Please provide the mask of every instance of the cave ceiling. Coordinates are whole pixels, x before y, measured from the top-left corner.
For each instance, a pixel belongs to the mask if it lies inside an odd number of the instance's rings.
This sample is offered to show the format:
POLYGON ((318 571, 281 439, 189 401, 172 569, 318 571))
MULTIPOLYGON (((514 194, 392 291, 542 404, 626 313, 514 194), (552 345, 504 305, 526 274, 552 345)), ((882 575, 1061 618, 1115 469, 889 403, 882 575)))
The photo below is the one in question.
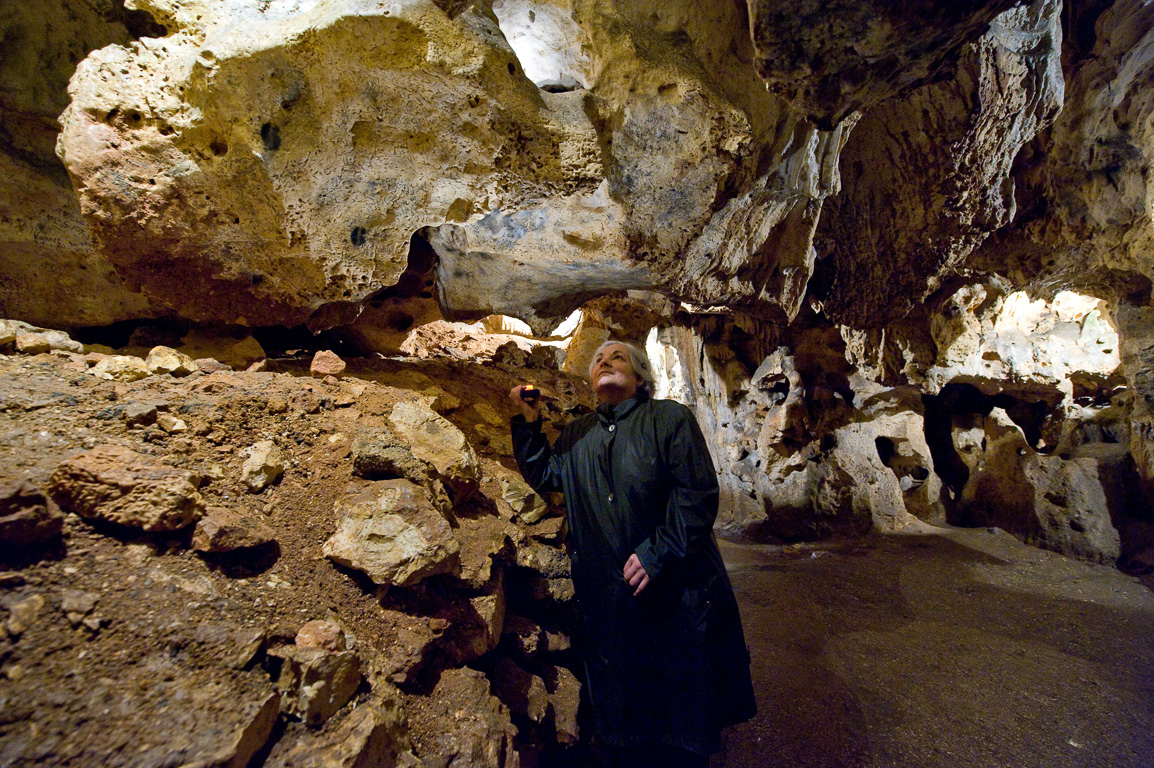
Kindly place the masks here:
POLYGON ((836 322, 868 329, 901 320, 955 275, 991 271, 1042 294, 1075 287, 1143 307, 1149 298, 1151 97, 1154 9, 1142 2, 968 2, 720 3, 590 0, 460 2, 133 0, 111 11, 96 3, 65 6, 45 0, 39 16, 31 3, 14 22, 26 42, 2 70, 5 164, 48 190, 35 199, 54 212, 52 237, 6 218, 1 234, 20 255, 22 285, 79 270, 119 286, 101 310, 61 295, 36 311, 64 326, 168 314, 199 322, 325 327, 348 324, 407 273, 414 237, 429 243, 437 254, 436 293, 447 318, 515 315, 543 333, 592 296, 628 290, 656 291, 696 306, 724 306, 779 324, 793 320, 807 301, 836 322), (53 137, 73 193, 46 148, 53 137), (44 116, 60 110, 58 138, 44 116), (37 132, 12 128, 34 120, 37 132))

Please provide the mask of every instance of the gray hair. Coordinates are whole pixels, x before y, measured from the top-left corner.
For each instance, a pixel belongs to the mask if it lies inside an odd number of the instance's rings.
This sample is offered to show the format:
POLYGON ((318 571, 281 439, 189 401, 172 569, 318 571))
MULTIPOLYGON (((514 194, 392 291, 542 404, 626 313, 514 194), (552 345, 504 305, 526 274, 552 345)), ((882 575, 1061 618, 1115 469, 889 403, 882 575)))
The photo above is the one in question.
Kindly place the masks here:
POLYGON ((613 345, 619 345, 625 348, 629 356, 630 363, 634 373, 641 381, 639 388, 645 391, 652 396, 655 389, 655 378, 649 361, 645 353, 633 345, 620 341, 610 340, 601 344, 593 353, 587 374, 588 378, 592 379, 593 369, 598 354, 607 347, 613 345))

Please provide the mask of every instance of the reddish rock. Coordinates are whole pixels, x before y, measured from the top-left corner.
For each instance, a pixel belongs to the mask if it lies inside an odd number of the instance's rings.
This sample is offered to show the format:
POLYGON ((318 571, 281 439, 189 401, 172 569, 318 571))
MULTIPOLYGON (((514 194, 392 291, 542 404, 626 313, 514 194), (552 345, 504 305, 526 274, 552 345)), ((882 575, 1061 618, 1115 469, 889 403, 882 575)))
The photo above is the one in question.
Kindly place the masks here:
POLYGON ((328 350, 320 350, 315 355, 310 366, 310 371, 311 375, 317 378, 324 378, 328 376, 339 378, 344 372, 346 368, 345 362, 338 356, 334 353, 328 350))

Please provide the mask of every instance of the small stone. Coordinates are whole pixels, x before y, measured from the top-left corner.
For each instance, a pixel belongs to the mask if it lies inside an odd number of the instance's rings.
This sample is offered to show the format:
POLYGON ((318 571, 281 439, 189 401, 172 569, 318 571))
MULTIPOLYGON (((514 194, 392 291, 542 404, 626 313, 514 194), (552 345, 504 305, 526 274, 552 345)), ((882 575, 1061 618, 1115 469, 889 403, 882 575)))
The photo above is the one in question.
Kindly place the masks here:
POLYGON ((50 342, 44 337, 37 333, 16 333, 15 343, 17 351, 24 354, 39 354, 48 352, 51 348, 50 342))
POLYGON ((33 623, 46 603, 42 595, 35 594, 14 602, 9 606, 10 614, 5 626, 10 635, 18 636, 24 633, 33 623))
POLYGON ((170 374, 177 377, 186 376, 201 369, 197 363, 188 355, 166 346, 157 346, 152 348, 144 362, 149 371, 154 374, 170 374))
POLYGON ((310 372, 313 377, 320 378, 331 376, 338 378, 343 374, 346 368, 345 362, 338 356, 334 353, 328 350, 320 350, 315 354, 310 366, 310 372))
POLYGON ((244 370, 247 372, 265 372, 268 368, 268 363, 266 359, 263 359, 252 363, 244 370))
POLYGON ((329 386, 336 386, 339 384, 339 380, 337 377, 330 375, 325 375, 322 380, 323 383, 329 386))
POLYGON ((213 358, 200 358, 193 361, 200 371, 206 373, 212 373, 224 371, 229 371, 233 370, 232 366, 221 362, 213 358))
POLYGON ((134 402, 126 405, 123 412, 127 427, 144 426, 150 425, 156 422, 158 413, 157 407, 151 404, 134 402))
POLYGON ((268 411, 273 414, 280 414, 286 412, 289 406, 287 401, 283 396, 275 395, 268 398, 267 405, 268 411))
POLYGON ((265 632, 258 630, 238 630, 235 637, 237 649, 228 659, 229 666, 236 669, 244 669, 253 661, 264 646, 267 638, 265 632))
POLYGON ((90 630, 94 632, 98 632, 104 624, 104 620, 102 618, 95 616, 88 616, 82 620, 82 624, 90 630))
POLYGON ((182 420, 170 413, 165 412, 159 414, 157 418, 157 425, 168 434, 176 434, 184 432, 188 430, 187 424, 182 420))
POLYGON ((71 625, 75 627, 93 610, 100 595, 96 593, 73 589, 67 589, 63 592, 61 607, 71 625))
POLYGON ((304 625, 298 632, 295 641, 296 646, 318 648, 334 652, 346 650, 346 639, 344 631, 336 622, 329 620, 312 620, 304 625))
POLYGON ((247 548, 262 546, 275 540, 275 535, 271 528, 260 519, 222 507, 208 507, 204 516, 198 523, 194 532, 191 544, 194 550, 206 553, 221 553, 247 548))
POLYGON ((18 485, 0 488, 0 550, 17 549, 42 543, 57 537, 62 533, 64 516, 54 503, 40 490, 26 481, 18 485))
POLYGON ((103 358, 87 371, 95 377, 107 380, 126 382, 136 381, 145 378, 152 374, 144 362, 138 357, 119 355, 114 355, 103 358))
POLYGON ((282 452, 272 440, 258 442, 249 448, 249 457, 242 466, 242 480, 247 486, 251 492, 259 492, 280 479, 288 467, 288 463, 282 452))

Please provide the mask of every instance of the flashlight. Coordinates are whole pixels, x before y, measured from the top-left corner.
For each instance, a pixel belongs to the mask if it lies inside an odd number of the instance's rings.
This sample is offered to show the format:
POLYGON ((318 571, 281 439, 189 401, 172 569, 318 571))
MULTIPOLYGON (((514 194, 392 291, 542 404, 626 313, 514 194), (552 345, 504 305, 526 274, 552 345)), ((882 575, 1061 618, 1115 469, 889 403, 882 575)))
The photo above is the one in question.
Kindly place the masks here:
POLYGON ((540 390, 531 384, 522 385, 520 396, 522 400, 531 405, 535 403, 540 398, 540 390))

